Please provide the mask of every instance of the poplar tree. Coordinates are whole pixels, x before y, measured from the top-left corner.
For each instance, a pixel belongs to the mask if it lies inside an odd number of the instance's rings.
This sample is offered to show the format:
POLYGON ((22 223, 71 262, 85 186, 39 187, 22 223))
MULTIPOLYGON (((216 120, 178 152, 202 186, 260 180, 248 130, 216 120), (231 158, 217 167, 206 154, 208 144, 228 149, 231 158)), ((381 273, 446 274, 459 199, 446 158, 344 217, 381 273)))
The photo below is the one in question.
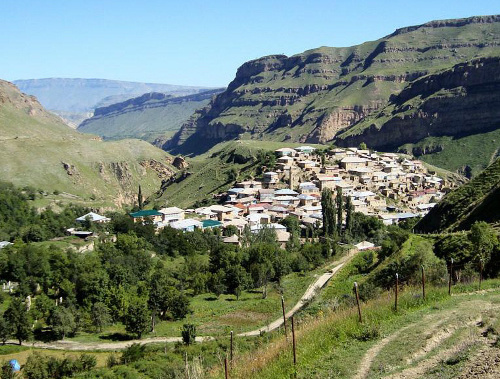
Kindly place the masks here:
POLYGON ((341 236, 342 234, 343 211, 343 202, 342 189, 339 187, 337 191, 336 199, 337 215, 337 225, 338 235, 341 236))
POLYGON ((140 210, 144 209, 143 208, 143 199, 141 186, 139 184, 138 195, 138 205, 140 210))
POLYGON ((345 235, 350 235, 352 230, 352 225, 353 217, 352 219, 353 207, 352 202, 350 196, 347 196, 345 209, 346 207, 346 222, 345 235))
POLYGON ((335 207, 332 196, 332 192, 330 188, 325 188, 322 192, 321 202, 323 219, 323 231, 325 237, 330 237, 334 236, 336 229, 336 216, 335 207))

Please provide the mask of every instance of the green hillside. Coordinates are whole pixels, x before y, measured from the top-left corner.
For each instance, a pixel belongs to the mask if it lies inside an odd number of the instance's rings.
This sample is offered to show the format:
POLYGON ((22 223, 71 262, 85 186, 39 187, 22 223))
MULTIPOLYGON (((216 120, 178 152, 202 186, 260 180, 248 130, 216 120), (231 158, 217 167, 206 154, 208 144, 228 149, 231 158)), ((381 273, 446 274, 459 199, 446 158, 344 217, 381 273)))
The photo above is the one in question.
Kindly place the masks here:
POLYGON ((495 162, 469 182, 456 190, 450 193, 436 206, 416 225, 415 230, 422 232, 430 233, 468 229, 476 221, 485 221, 491 223, 496 223, 500 221, 500 159, 497 159, 495 162))
POLYGON ((199 94, 177 97, 161 93, 150 93, 119 103, 96 109, 92 117, 84 121, 78 127, 78 131, 98 135, 108 139, 140 138, 152 142, 159 137, 170 131, 177 131, 182 125, 196 110, 208 105, 210 98, 222 90, 213 91, 206 91, 199 94))
POLYGON ((166 184, 155 199, 161 203, 167 202, 170 206, 191 207, 197 202, 210 201, 212 194, 216 194, 230 188, 236 180, 244 180, 254 178, 258 175, 258 171, 265 163, 265 154, 270 153, 274 157, 274 150, 283 147, 296 147, 300 144, 267 141, 240 140, 220 143, 204 153, 192 158, 185 158, 189 165, 187 169, 177 173, 176 180, 166 184))
POLYGON ((168 155, 144 141, 128 140, 117 142, 103 142, 94 136, 80 134, 61 122, 58 118, 47 112, 34 98, 21 94, 15 86, 8 82, 0 81, 0 158, 2 162, 0 173, 0 180, 11 182, 17 186, 31 186, 51 193, 55 191, 75 201, 88 201, 95 198, 96 204, 111 205, 121 205, 133 202, 136 196, 138 185, 141 184, 144 195, 150 194, 158 189, 162 179, 166 178, 174 171, 168 164, 168 155))
MULTIPOLYGON (((385 37, 355 46, 341 48, 322 47, 292 56, 273 55, 247 62, 241 66, 226 91, 216 97, 209 108, 197 114, 169 141, 162 146, 166 149, 186 154, 203 152, 220 141, 234 139, 245 133, 253 139, 313 143, 324 143, 332 141, 341 146, 356 146, 363 142, 377 150, 396 150, 406 144, 415 144, 428 137, 462 138, 491 132, 499 129, 498 112, 500 101, 500 15, 451 20, 433 21, 425 24, 400 29, 385 37)), ((488 145, 488 151, 475 159, 475 172, 488 164, 494 151, 488 145)), ((437 158, 448 170, 460 168, 443 158, 437 158)), ((444 151, 454 147, 447 143, 442 145, 444 151)), ((472 154, 477 153, 477 146, 470 149, 472 154)), ((469 144, 469 140, 461 139, 463 143, 469 144)))

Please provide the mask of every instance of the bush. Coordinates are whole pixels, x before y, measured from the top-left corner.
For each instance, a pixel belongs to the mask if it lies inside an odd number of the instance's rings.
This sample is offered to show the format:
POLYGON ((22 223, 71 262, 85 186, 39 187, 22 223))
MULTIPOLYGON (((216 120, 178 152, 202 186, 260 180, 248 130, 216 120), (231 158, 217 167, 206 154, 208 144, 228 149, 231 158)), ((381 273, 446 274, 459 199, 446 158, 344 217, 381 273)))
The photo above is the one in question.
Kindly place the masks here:
POLYGON ((184 324, 182 329, 181 334, 183 341, 186 345, 190 345, 194 343, 195 342, 196 334, 196 326, 192 324, 184 324))

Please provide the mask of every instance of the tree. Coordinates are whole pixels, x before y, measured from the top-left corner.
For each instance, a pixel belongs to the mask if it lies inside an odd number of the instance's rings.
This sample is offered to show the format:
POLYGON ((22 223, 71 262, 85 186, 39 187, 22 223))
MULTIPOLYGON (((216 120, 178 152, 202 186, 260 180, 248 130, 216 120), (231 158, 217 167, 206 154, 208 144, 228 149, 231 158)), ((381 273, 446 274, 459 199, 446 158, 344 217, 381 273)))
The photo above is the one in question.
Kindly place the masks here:
POLYGON ((336 200, 337 216, 337 232, 340 237, 342 234, 343 211, 343 203, 342 188, 339 187, 337 190, 336 200))
POLYGON ((12 334, 19 342, 19 345, 22 345, 22 341, 28 340, 31 335, 31 322, 28 315, 25 305, 20 298, 14 298, 11 302, 8 308, 5 312, 4 316, 7 321, 11 326, 13 331, 12 334))
POLYGON ((490 262, 492 254, 498 242, 496 235, 492 227, 488 223, 481 221, 473 224, 470 231, 469 238, 473 245, 475 252, 474 256, 474 260, 481 262, 486 265, 490 262))
POLYGON ((226 285, 228 293, 236 295, 237 300, 239 300, 239 297, 242 291, 246 289, 249 282, 248 274, 244 268, 239 264, 235 264, 227 268, 226 273, 226 285))
POLYGON ((346 217, 345 224, 346 222, 345 231, 345 236, 351 236, 353 220, 352 216, 354 211, 354 206, 353 208, 351 197, 347 196, 345 209, 346 213, 346 217))
POLYGON ((53 331, 55 333, 60 336, 63 340, 66 335, 74 333, 76 331, 77 327, 74 314, 70 309, 62 306, 59 306, 54 309, 47 320, 53 331))
POLYGON ((12 331, 12 328, 10 324, 2 314, 0 317, 0 340, 1 340, 3 345, 4 345, 11 335, 12 331))
POLYGON ((143 333, 147 331, 150 325, 150 314, 146 302, 140 299, 138 299, 129 305, 127 313, 125 316, 123 321, 127 332, 134 334, 140 339, 143 333))
POLYGON ((184 324, 181 333, 182 338, 183 342, 187 345, 190 345, 195 342, 196 334, 196 326, 193 324, 184 324))
POLYGON ((138 204, 139 210, 142 210, 143 208, 143 199, 141 186, 139 184, 138 195, 138 204))
POLYGON ((109 325, 111 322, 111 318, 108 307, 103 302, 97 302, 92 305, 91 311, 91 315, 92 325, 100 332, 102 332, 103 327, 109 325))
POLYGON ((367 146, 365 142, 361 142, 359 145, 359 149, 362 150, 367 150, 367 146))
POLYGON ((321 202, 323 219, 323 231, 325 237, 334 237, 336 230, 336 217, 335 206, 333 202, 332 193, 331 189, 326 188, 322 190, 321 198, 321 202))

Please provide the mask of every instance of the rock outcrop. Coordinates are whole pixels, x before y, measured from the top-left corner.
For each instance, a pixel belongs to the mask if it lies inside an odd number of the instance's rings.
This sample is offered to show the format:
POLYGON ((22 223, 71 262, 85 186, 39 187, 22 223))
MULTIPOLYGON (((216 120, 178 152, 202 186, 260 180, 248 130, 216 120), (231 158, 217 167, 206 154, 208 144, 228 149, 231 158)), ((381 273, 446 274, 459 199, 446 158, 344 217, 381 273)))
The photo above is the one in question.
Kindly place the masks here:
MULTIPOLYGON (((426 93, 436 93, 440 90, 454 92, 461 81, 472 92, 473 80, 482 81, 478 72, 467 79, 460 70, 461 65, 483 58, 500 56, 500 15, 462 19, 434 21, 426 24, 399 29, 392 34, 379 40, 344 48, 320 47, 294 56, 272 55, 244 63, 237 71, 235 78, 224 92, 216 96, 206 108, 197 112, 171 140, 157 142, 165 149, 183 153, 198 153, 220 141, 234 139, 245 133, 246 138, 325 143, 331 141, 359 142, 350 135, 366 133, 363 139, 368 145, 386 146, 376 136, 380 128, 370 128, 373 119, 382 112, 426 93), (450 82, 428 81, 432 77, 452 68, 456 71, 440 77, 450 82)), ((451 106, 461 107, 460 94, 451 95, 443 93, 439 96, 449 99, 437 101, 429 99, 425 108, 411 116, 412 130, 401 131, 401 138, 397 137, 398 143, 408 137, 413 141, 429 132, 424 126, 436 118, 436 112, 447 100, 451 106)), ((384 113, 384 120, 381 115, 376 122, 387 121, 394 115, 384 113)))

